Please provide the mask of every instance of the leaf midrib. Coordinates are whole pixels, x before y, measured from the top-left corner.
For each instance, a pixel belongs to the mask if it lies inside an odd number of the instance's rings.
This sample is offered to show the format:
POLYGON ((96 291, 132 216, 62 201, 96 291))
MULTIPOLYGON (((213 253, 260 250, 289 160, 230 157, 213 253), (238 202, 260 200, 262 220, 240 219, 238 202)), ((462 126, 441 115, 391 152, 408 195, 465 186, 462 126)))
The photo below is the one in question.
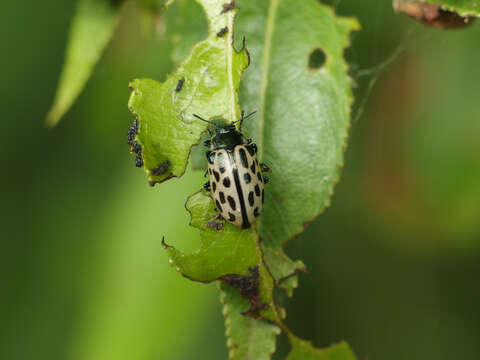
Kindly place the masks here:
POLYGON ((260 95, 258 127, 258 137, 257 141, 258 145, 258 156, 260 160, 263 160, 263 149, 265 114, 265 109, 266 93, 268 81, 270 61, 270 57, 271 47, 275 23, 274 21, 276 16, 279 0, 270 0, 266 23, 264 48, 262 60, 262 71, 260 87, 260 95))

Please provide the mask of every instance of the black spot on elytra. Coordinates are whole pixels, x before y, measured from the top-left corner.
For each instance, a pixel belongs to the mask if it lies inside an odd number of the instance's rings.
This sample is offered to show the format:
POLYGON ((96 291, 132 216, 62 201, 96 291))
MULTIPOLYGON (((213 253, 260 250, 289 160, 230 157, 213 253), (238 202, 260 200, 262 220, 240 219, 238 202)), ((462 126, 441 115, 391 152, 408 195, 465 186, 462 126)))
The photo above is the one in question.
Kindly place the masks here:
POLYGON ((219 212, 223 212, 222 208, 218 200, 216 200, 216 205, 217 209, 219 212))
POLYGON ((214 193, 216 190, 216 182, 212 181, 212 189, 214 193))
POLYGON ((219 170, 221 174, 225 173, 226 170, 225 167, 219 167, 219 170))
POLYGON ((226 202, 224 193, 220 191, 219 194, 220 202, 223 204, 226 202))
POLYGON ((262 205, 264 202, 264 191, 262 188, 261 201, 262 199, 262 205))
POLYGON ((253 174, 255 175, 256 171, 255 161, 254 163, 253 161, 250 168, 253 174))
POLYGON ((263 182, 263 180, 262 176, 260 172, 258 172, 257 175, 258 180, 261 182, 263 182))
POLYGON ((256 217, 260 216, 259 215, 258 207, 255 207, 254 212, 254 216, 256 217))
POLYGON ((256 184, 255 187, 255 193, 257 197, 259 197, 261 193, 260 194, 260 189, 258 184, 256 184))
POLYGON ((253 191, 250 191, 248 196, 248 200, 251 207, 252 206, 254 205, 254 195, 253 191))
POLYGON ((235 219, 235 215, 229 212, 228 214, 229 218, 229 221, 233 221, 231 222, 235 221, 236 217, 235 219))
POLYGON ((227 199, 229 203, 229 204, 233 211, 237 210, 236 209, 236 203, 234 199, 230 196, 228 196, 227 199))
POLYGON ((217 171, 213 170, 213 174, 217 182, 220 180, 220 175, 217 171))
POLYGON ((250 174, 246 173, 244 175, 244 180, 248 185, 251 181, 251 177, 250 174))
POLYGON ((230 178, 228 176, 224 178, 223 181, 223 185, 227 188, 229 188, 231 184, 230 178))
POLYGON ((208 169, 210 175, 212 175, 212 171, 209 167, 209 171, 208 169))
POLYGON ((240 159, 242 164, 244 168, 248 168, 248 161, 246 155, 246 153, 242 147, 239 151, 240 159))

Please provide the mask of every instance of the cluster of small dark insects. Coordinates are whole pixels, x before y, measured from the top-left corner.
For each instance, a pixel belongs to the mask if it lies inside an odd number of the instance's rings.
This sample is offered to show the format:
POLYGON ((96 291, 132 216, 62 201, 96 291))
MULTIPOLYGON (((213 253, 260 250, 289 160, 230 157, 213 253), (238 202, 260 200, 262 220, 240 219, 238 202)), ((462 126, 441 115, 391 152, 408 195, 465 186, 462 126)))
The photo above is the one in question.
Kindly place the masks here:
MULTIPOLYGON (((132 124, 128 131, 127 136, 127 143, 130 147, 130 152, 136 154, 135 160, 135 164, 138 168, 143 166, 142 151, 141 146, 136 142, 135 138, 138 133, 139 129, 139 122, 135 119, 132 124)), ((162 175, 167 172, 170 166, 170 162, 167 160, 158 165, 158 166, 150 171, 152 175, 157 176, 162 175)), ((156 181, 151 181, 150 184, 151 186, 155 185, 156 181)))
POLYGON ((141 146, 136 142, 135 138, 138 132, 139 125, 137 120, 135 119, 132 124, 128 131, 127 136, 127 144, 130 145, 130 152, 136 154, 135 161, 136 168, 137 167, 142 167, 143 165, 142 152, 141 146))
MULTIPOLYGON (((255 221, 263 210, 264 196, 264 184, 268 182, 268 178, 261 172, 270 172, 269 167, 262 163, 258 164, 257 153, 257 145, 250 139, 246 139, 242 133, 236 128, 235 123, 240 122, 240 130, 244 120, 256 113, 253 112, 246 117, 242 111, 241 119, 231 123, 226 123, 222 118, 211 121, 206 120, 195 114, 197 118, 214 126, 214 132, 208 129, 211 139, 203 143, 210 149, 205 152, 208 162, 208 170, 209 180, 204 186, 205 190, 210 191, 219 214, 218 216, 241 228, 249 228, 255 221)), ((206 225, 221 230, 222 226, 213 220, 206 225)))

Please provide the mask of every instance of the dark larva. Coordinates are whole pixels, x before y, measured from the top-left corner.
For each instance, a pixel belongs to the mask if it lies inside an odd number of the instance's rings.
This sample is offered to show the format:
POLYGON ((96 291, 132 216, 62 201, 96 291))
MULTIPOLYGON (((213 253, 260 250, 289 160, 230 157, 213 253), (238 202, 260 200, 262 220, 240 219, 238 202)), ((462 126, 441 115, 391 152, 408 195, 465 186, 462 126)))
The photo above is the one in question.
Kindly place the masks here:
POLYGON ((245 150, 241 148, 239 151, 240 159, 242 164, 244 168, 248 168, 248 161, 246 155, 245 150))
POLYGON ((179 80, 175 89, 176 92, 179 92, 182 88, 185 81, 185 80, 186 79, 183 78, 179 79, 179 80))
POLYGON ((220 202, 223 204, 226 202, 224 193, 220 191, 219 194, 220 202))
POLYGON ((255 193, 258 198, 260 195, 260 189, 257 183, 255 186, 255 193))
POLYGON ((229 188, 231 183, 229 177, 225 177, 223 180, 223 185, 227 188, 229 188))
POLYGON ((233 211, 237 210, 236 209, 236 204, 234 199, 230 196, 228 196, 227 199, 229 203, 229 204, 233 211))
POLYGON ((251 182, 251 178, 250 174, 246 173, 244 175, 244 180, 246 184, 249 184, 251 182))
POLYGON ((228 27, 223 27, 225 28, 219 29, 221 30, 217 32, 217 37, 221 37, 227 33, 228 31, 228 27))
POLYGON ((252 206, 254 205, 254 195, 253 191, 250 191, 248 196, 248 200, 251 207, 252 206))

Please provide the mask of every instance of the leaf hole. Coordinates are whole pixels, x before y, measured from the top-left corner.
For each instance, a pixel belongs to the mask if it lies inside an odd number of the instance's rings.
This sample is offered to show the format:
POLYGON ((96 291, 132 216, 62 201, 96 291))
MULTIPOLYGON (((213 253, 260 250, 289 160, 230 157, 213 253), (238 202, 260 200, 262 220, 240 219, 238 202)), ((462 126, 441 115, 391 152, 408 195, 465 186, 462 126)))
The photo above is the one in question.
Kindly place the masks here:
POLYGON ((316 71, 320 69, 325 65, 326 61, 326 56, 324 52, 321 48, 316 48, 310 53, 309 57, 308 66, 309 70, 316 71))

